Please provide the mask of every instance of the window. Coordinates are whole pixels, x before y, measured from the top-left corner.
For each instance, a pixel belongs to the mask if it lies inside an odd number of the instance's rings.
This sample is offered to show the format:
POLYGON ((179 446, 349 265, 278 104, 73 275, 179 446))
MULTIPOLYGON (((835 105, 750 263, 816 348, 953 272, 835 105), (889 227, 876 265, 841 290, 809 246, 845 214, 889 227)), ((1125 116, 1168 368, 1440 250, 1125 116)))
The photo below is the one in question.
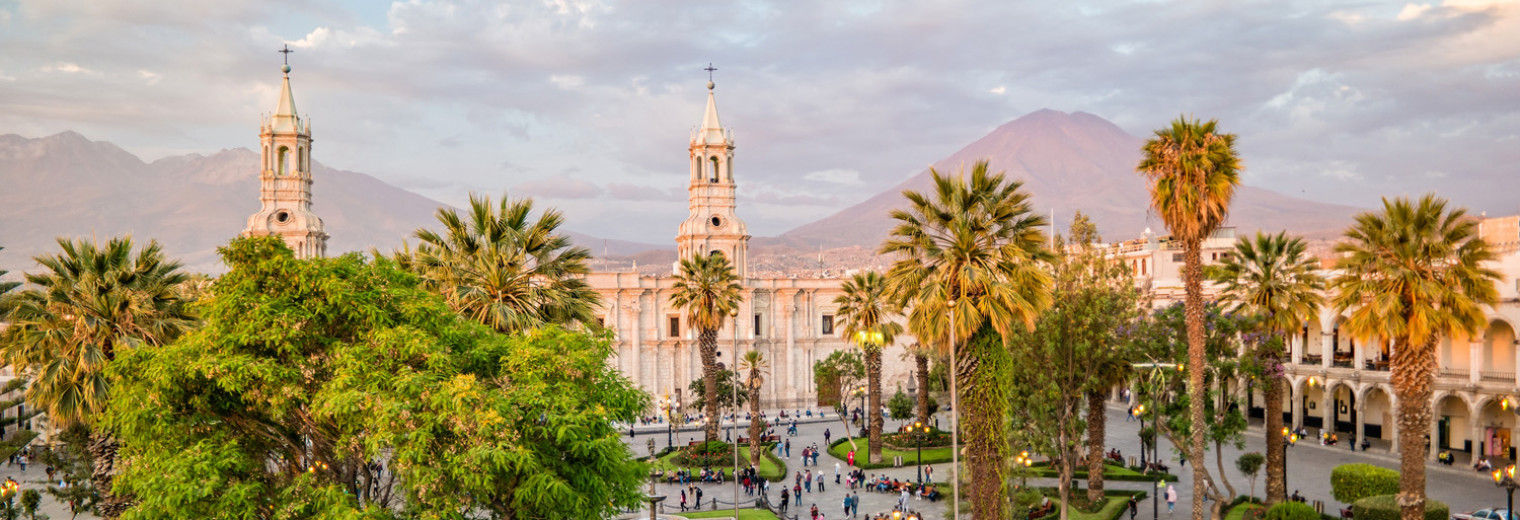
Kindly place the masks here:
POLYGON ((277 157, 278 155, 277 172, 278 175, 286 175, 288 170, 287 170, 290 158, 290 148, 282 147, 278 149, 277 157))
POLYGON ((1174 253, 1172 256, 1172 262, 1182 262, 1183 260, 1183 254, 1179 253, 1174 253))
POLYGON ((679 316, 668 316, 668 332, 670 338, 680 338, 680 320, 679 316))
POLYGON ((709 182, 715 183, 718 182, 718 175, 719 165, 717 157, 711 157, 709 163, 709 182))
POLYGON ((762 326, 762 314, 756 313, 753 317, 753 326, 754 336, 758 338, 763 337, 762 326))
POLYGON ((599 326, 604 327, 606 326, 606 317, 604 316, 598 316, 597 318, 597 322, 599 326))
POLYGON ((834 327, 834 316, 830 314, 826 314, 822 316, 821 331, 823 335, 832 335, 834 327))

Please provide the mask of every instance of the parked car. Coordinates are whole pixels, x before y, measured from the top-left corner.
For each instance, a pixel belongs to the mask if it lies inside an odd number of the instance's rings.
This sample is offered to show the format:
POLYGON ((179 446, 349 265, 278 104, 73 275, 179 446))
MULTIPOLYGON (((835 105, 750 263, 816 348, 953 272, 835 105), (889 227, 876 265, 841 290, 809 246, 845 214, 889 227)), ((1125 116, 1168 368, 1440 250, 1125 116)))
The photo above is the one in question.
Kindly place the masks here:
POLYGON ((1452 520, 1520 520, 1514 514, 1509 514, 1508 510, 1502 509, 1487 509, 1464 513, 1450 515, 1452 520))

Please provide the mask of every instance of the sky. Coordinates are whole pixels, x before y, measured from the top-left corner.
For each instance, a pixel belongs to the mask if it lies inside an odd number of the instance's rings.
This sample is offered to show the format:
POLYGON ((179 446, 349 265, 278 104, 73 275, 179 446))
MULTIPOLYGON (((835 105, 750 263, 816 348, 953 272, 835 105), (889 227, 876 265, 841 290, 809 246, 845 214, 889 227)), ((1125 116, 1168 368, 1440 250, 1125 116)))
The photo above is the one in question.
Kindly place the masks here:
POLYGON ((1448 0, 1443 2, 1165 1, 804 1, 550 0, 522 2, 307 0, 0 0, 0 132, 39 137, 67 130, 115 143, 146 159, 258 145, 258 118, 276 105, 282 45, 289 45, 296 108, 313 122, 314 158, 332 167, 363 172, 445 203, 462 205, 470 192, 532 197, 566 212, 572 229, 602 237, 667 244, 685 213, 687 142, 704 109, 708 63, 713 64, 719 113, 734 133, 741 216, 756 236, 774 235, 837 211, 891 187, 1010 120, 1041 108, 1094 113, 1142 136, 1181 114, 1218 119, 1222 129, 1237 134, 1248 184, 1310 199, 1373 207, 1381 196, 1437 192, 1477 211, 1514 215, 1520 207, 1520 1, 1448 0))

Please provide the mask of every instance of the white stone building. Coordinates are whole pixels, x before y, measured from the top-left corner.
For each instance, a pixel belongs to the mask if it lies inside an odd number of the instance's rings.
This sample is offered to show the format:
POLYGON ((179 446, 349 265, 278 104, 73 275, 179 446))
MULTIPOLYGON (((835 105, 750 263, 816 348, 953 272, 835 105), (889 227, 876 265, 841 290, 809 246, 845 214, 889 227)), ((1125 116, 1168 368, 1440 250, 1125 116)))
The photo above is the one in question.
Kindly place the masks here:
POLYGON ((290 84, 288 63, 282 67, 283 76, 281 93, 275 112, 261 122, 260 211, 250 216, 242 236, 247 237, 276 235, 282 237, 298 258, 315 258, 325 256, 327 236, 322 220, 311 211, 311 131, 309 121, 303 120, 297 113, 290 84))
MULTIPOLYGON (((856 348, 837 325, 835 297, 841 294, 841 279, 800 277, 768 278, 750 277, 747 226, 737 215, 733 134, 719 120, 711 81, 702 123, 689 140, 689 217, 677 227, 676 244, 680 258, 719 250, 735 263, 744 291, 736 323, 729 322, 719 333, 720 361, 732 367, 736 342, 740 353, 756 348, 771 361, 771 372, 762 391, 762 406, 769 408, 801 408, 815 406, 817 393, 813 380, 813 365, 835 351, 856 348)), ((616 333, 617 366, 639 386, 657 398, 680 396, 701 373, 700 356, 684 311, 670 304, 674 275, 642 276, 634 272, 594 272, 585 278, 604 299, 601 321, 616 333)), ((883 392, 890 396, 899 387, 913 391, 912 362, 901 358, 910 337, 900 337, 896 346, 888 346, 883 355, 883 392)))

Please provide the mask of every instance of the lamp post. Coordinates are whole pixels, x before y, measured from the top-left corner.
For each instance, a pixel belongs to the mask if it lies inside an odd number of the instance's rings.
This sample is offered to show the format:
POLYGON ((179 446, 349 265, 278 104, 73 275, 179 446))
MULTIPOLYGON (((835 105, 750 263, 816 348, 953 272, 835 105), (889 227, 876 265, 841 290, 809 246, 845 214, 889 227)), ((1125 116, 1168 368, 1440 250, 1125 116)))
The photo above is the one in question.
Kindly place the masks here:
POLYGON ((1516 488, 1520 486, 1515 479, 1515 471, 1516 467, 1512 464, 1501 470, 1495 470, 1492 475, 1496 485, 1505 490, 1507 495, 1506 520, 1514 520, 1513 505, 1513 495, 1516 488))
POLYGON ((1144 413, 1146 409, 1144 404, 1140 404, 1132 409, 1132 413, 1140 420, 1140 428, 1136 435, 1139 437, 1141 448, 1141 462, 1142 468, 1148 468, 1147 449, 1148 444, 1145 439, 1145 422, 1144 413))
POLYGON ((1288 454, 1287 449, 1295 443, 1298 438, 1297 433, 1291 433, 1291 429, 1285 426, 1281 432, 1283 439, 1283 465, 1282 469, 1283 475, 1283 481, 1286 488, 1287 476, 1288 454))
MULTIPOLYGON (((1136 363, 1131 366, 1136 369, 1146 369, 1151 370, 1152 378, 1157 377, 1154 369, 1166 369, 1175 368, 1180 372, 1184 369, 1183 365, 1170 363, 1148 362, 1150 363, 1136 363)), ((1160 476, 1159 472, 1155 472, 1154 475, 1152 491, 1151 495, 1153 499, 1153 518, 1159 518, 1159 502, 1160 476)), ((1151 433, 1149 445, 1153 459, 1159 462, 1160 457, 1157 451, 1156 444, 1159 431, 1151 433)), ((1148 392, 1151 402, 1150 408, 1154 410, 1157 390, 1153 389, 1148 392)), ((1159 430, 1159 417, 1152 423, 1159 430)), ((1147 474, 1152 474, 1150 466, 1148 464, 1145 468, 1147 474)), ((1142 451, 1146 443, 1142 435, 1142 451)), ((1144 407, 1141 403, 1140 407, 1143 413, 1144 407)), ((1144 429, 1142 417, 1142 430, 1144 429)))
MULTIPOLYGON (((1025 450, 1015 457, 1014 464, 1017 467, 1027 468, 1032 466, 1032 458, 1027 450, 1025 450)), ((1020 474, 1021 482, 1020 487, 1022 488, 1027 486, 1027 471, 1021 470, 1020 474)))
MULTIPOLYGON (((737 413, 739 406, 737 399, 738 373, 739 366, 738 359, 738 324, 737 319, 738 311, 737 307, 730 311, 731 325, 733 330, 732 355, 733 365, 731 383, 732 411, 731 409, 732 421, 730 427, 730 434, 731 438, 737 424, 737 413)), ((733 471, 731 475, 734 489, 733 506, 735 520, 739 519, 739 479, 738 444, 737 439, 731 447, 733 458, 733 471)), ((752 400, 758 396, 750 396, 752 400)))
POLYGON ((0 498, 3 498, 5 506, 5 519, 12 519, 16 518, 16 512, 14 509, 13 499, 19 492, 19 484, 15 481, 8 478, 0 488, 0 498))
POLYGON ((908 432, 914 436, 917 451, 916 456, 917 473, 918 475, 917 480, 920 487, 924 482, 921 458, 922 452, 923 436, 927 433, 929 426, 925 425, 921 422, 915 420, 914 424, 908 427, 908 432))

